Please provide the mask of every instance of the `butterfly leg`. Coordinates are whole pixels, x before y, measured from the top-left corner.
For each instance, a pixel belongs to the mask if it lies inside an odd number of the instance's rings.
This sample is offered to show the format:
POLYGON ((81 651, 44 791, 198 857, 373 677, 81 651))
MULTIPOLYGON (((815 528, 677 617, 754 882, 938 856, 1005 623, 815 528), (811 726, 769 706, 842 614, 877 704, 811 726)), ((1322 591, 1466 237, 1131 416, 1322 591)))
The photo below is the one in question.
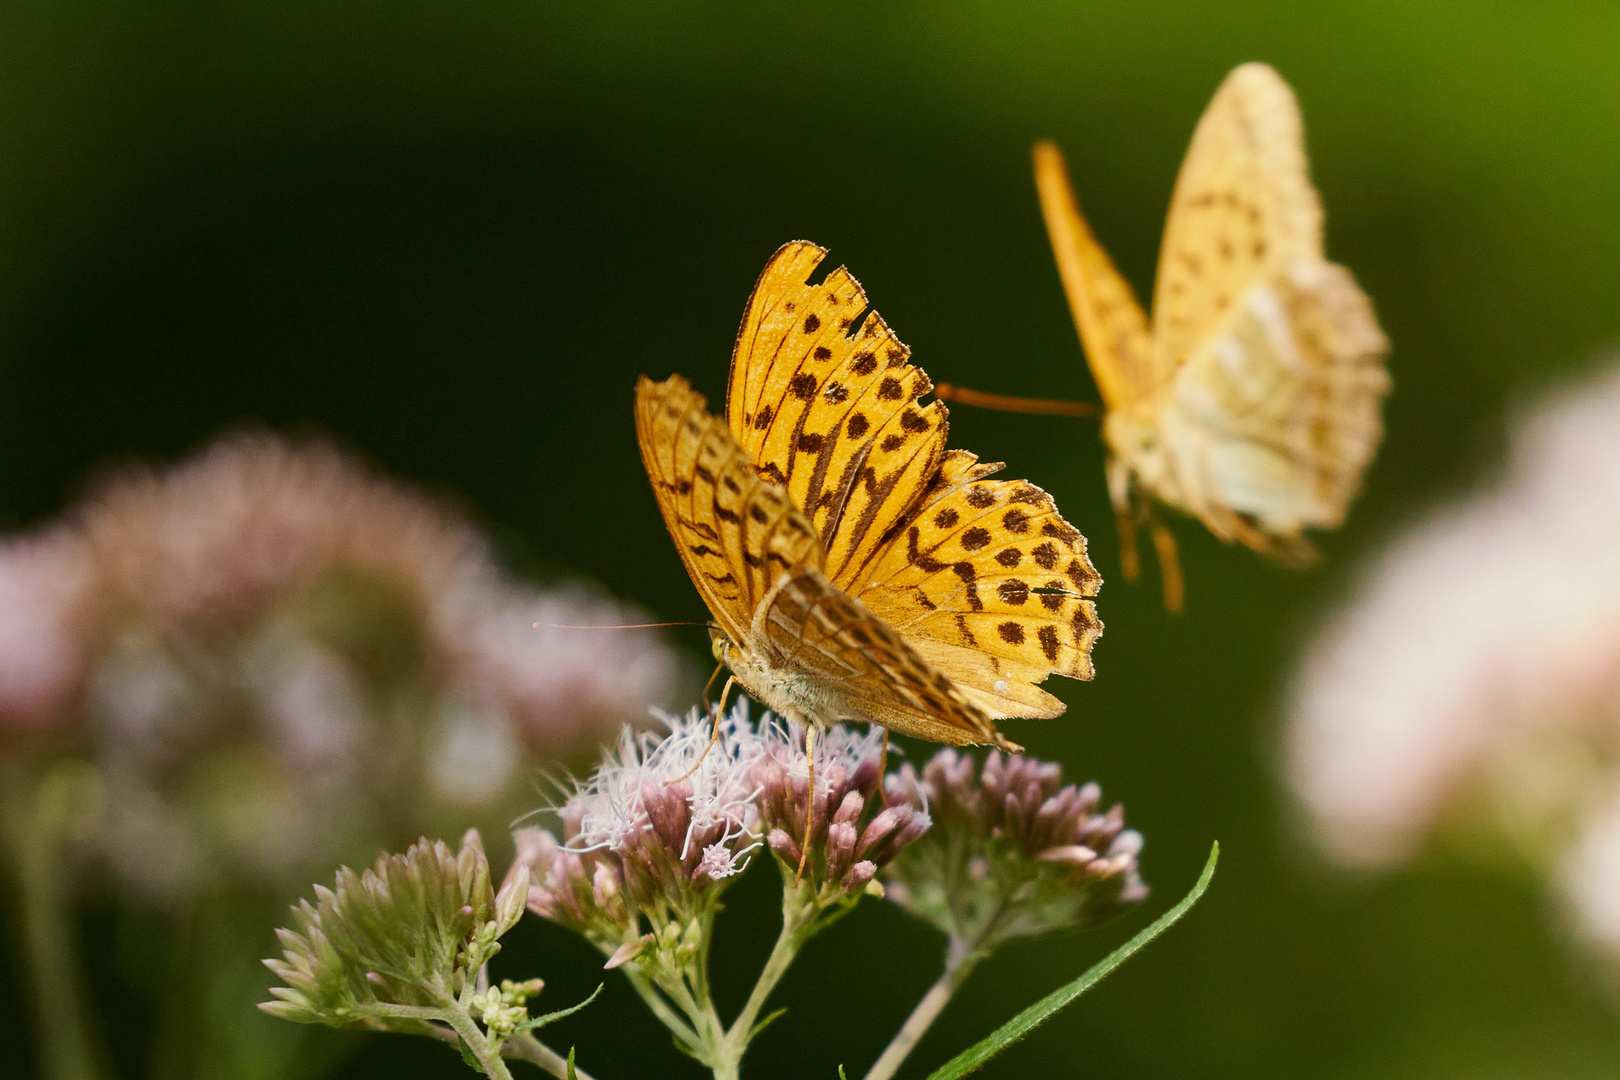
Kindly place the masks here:
POLYGON ((728 678, 718 704, 715 710, 711 738, 704 750, 692 767, 680 777, 667 782, 666 786, 686 780, 694 774, 720 738, 722 721, 726 703, 732 688, 736 683, 735 676, 728 678))
POLYGON ((1176 541, 1170 529, 1155 517, 1150 522, 1150 531, 1160 565, 1165 607, 1168 612, 1178 613, 1182 610, 1184 601, 1184 582, 1180 567, 1176 541))
POLYGON ((707 704, 708 700, 708 696, 714 682, 718 677, 721 671, 725 669, 725 664, 722 662, 717 665, 703 689, 702 700, 707 704))
POLYGON ((805 831, 801 845, 801 856, 794 880, 795 886, 801 880, 807 861, 814 824, 814 815, 817 802, 815 784, 815 750, 820 725, 807 721, 806 728, 807 791, 807 803, 805 831))
POLYGON ((1122 509, 1116 507, 1115 519, 1120 541, 1120 551, 1122 575, 1129 582, 1135 582, 1139 576, 1140 568, 1137 544, 1137 518, 1130 508, 1122 509))
POLYGON ((1120 541, 1120 553, 1122 574, 1127 581, 1133 582, 1138 578, 1140 570, 1137 543, 1137 533, 1144 516, 1132 487, 1132 473, 1123 459, 1110 455, 1105 464, 1105 474, 1111 503, 1114 509, 1116 526, 1120 541))

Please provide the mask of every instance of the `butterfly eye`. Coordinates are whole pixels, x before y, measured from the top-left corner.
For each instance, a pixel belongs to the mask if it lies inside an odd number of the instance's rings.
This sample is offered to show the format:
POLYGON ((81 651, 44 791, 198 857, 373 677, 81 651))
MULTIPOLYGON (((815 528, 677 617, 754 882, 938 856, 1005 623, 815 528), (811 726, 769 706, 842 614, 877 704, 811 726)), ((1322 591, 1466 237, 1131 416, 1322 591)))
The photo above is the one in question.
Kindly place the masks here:
POLYGON ((710 630, 711 642, 711 651, 713 658, 717 661, 723 662, 725 652, 730 643, 729 638, 722 632, 712 626, 710 630))

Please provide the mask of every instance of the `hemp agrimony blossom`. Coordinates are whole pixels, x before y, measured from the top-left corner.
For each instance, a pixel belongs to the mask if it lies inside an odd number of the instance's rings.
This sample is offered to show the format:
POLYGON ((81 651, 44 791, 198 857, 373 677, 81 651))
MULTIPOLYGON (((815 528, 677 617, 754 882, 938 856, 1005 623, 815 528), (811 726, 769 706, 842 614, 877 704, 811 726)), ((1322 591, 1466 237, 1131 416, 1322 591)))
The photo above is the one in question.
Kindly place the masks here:
POLYGON ((563 1061, 525 1033, 557 1017, 530 1018, 525 1003, 543 987, 538 979, 489 987, 483 967, 501 949, 498 939, 522 917, 529 873, 521 868, 497 894, 491 887, 489 867, 476 831, 469 831, 458 854, 441 841, 420 840, 403 855, 384 855, 364 873, 340 869, 333 890, 316 886, 316 904, 303 900, 293 911, 298 930, 278 930, 284 958, 264 962, 287 985, 271 988, 276 1000, 259 1006, 267 1013, 298 1022, 361 1027, 428 1035, 455 1042, 489 1076, 508 1076, 500 1059, 507 1039, 524 1036, 510 1055, 526 1057, 553 1070, 563 1061))
POLYGON ((821 907, 837 902, 852 902, 862 891, 883 892, 874 880, 880 868, 930 828, 927 808, 903 803, 879 809, 884 765, 885 732, 875 726, 862 733, 843 727, 832 728, 816 742, 815 795, 810 793, 804 729, 775 722, 762 725, 759 736, 763 752, 752 773, 758 784, 761 824, 767 831, 767 841, 778 862, 808 903, 821 907), (801 860, 807 816, 812 806, 809 857, 801 860))
POLYGON ((1145 898, 1148 890, 1139 877, 1136 857, 1142 846, 1141 834, 1125 829, 1122 806, 1098 813, 1102 790, 1095 784, 1063 785, 1060 765, 990 751, 980 768, 971 757, 945 748, 936 753, 919 775, 908 763, 888 781, 891 800, 902 805, 927 806, 937 823, 930 834, 895 861, 886 873, 890 899, 947 934, 955 947, 986 952, 1010 939, 1093 925, 1145 898))
MULTIPOLYGON (((723 716, 662 717, 662 732, 625 732, 587 780, 569 786, 553 810, 561 831, 526 826, 513 833, 518 856, 495 897, 476 841, 458 857, 425 842, 403 857, 387 857, 364 876, 343 871, 336 891, 319 890, 319 904, 298 908, 299 932, 282 931, 287 958, 271 965, 289 983, 265 1009, 295 1019, 412 1030, 458 1042, 474 1067, 504 1077, 502 1057, 522 1057, 562 1076, 588 1077, 535 1040, 530 1030, 560 1015, 530 1018, 525 1002, 541 988, 538 979, 490 986, 481 968, 522 906, 585 937, 629 984, 684 1051, 722 1080, 737 1080, 751 1041, 779 1015, 764 1008, 806 943, 871 896, 885 895, 942 929, 950 939, 945 971, 865 1076, 889 1080, 976 963, 1006 939, 1092 924, 1146 896, 1135 866, 1141 838, 1125 830, 1120 809, 1098 813, 1099 789, 1063 785, 1058 766, 991 752, 981 770, 970 757, 942 750, 919 772, 908 765, 887 778, 885 733, 833 727, 817 740, 813 788, 803 729, 763 714, 756 728, 743 701, 723 716), (721 896, 730 881, 761 858, 775 862, 782 888, 781 931, 741 1010, 727 1023, 715 1003, 709 972, 721 896)), ((980 1061, 1059 1008, 1181 916, 1206 884, 1214 860, 1193 895, 1092 971, 1013 1021, 966 1055, 980 1061)))
POLYGON ((534 874, 528 905, 535 912, 579 932, 610 953, 625 945, 640 915, 660 924, 708 916, 726 880, 740 872, 760 846, 751 767, 762 751, 741 706, 719 722, 719 738, 710 750, 711 723, 694 709, 685 719, 664 717, 665 733, 624 731, 616 748, 606 753, 592 777, 575 788, 555 811, 562 824, 562 840, 542 828, 522 828, 513 833, 520 860, 534 874))
POLYGON ((886 780, 890 802, 932 812, 934 828, 891 861, 885 873, 888 898, 906 910, 943 931, 948 941, 944 970, 865 1078, 888 1080, 979 962, 1007 940, 1093 925, 1144 899, 1149 891, 1139 878, 1136 857, 1143 843, 1140 834, 1124 829, 1123 809, 1117 805, 1098 814, 1101 791, 1096 784, 1064 786, 1059 765, 990 751, 979 768, 972 757, 944 747, 918 772, 908 764, 886 780))

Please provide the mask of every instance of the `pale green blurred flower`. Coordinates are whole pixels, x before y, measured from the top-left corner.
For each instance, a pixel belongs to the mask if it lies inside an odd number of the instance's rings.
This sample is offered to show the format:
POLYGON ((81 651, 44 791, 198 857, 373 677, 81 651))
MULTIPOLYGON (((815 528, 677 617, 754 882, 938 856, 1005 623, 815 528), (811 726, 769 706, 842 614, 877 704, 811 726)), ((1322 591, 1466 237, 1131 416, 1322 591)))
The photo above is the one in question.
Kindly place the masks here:
POLYGON ((402 855, 382 855, 374 866, 360 873, 346 867, 338 872, 333 889, 316 886, 316 903, 305 900, 292 910, 298 930, 277 930, 285 958, 264 961, 287 985, 271 990, 277 1000, 259 1006, 267 1013, 298 1022, 389 1027, 402 1015, 386 1006, 442 1007, 454 1001, 487 960, 499 951, 498 938, 519 920, 527 897, 527 873, 521 869, 498 898, 492 887, 488 865, 476 832, 470 831, 457 853, 442 841, 421 840, 402 855))

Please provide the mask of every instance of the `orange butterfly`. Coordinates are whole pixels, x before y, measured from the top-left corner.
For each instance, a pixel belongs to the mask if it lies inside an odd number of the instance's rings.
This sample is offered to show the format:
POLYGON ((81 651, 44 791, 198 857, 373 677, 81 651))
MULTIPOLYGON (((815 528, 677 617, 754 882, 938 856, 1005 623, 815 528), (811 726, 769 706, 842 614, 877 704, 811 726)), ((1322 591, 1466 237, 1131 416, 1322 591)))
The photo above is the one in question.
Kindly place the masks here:
POLYGON ((988 480, 1000 467, 946 446, 947 412, 940 403, 920 401, 933 387, 842 266, 816 285, 808 282, 826 251, 808 242, 793 242, 776 252, 755 286, 735 346, 724 422, 680 376, 637 384, 636 419, 642 456, 669 532, 718 626, 712 631, 715 654, 762 704, 806 726, 812 746, 816 729, 844 720, 870 721, 902 733, 951 744, 984 743, 1018 751, 995 727, 994 718, 1060 716, 1064 704, 1037 685, 1052 673, 1091 679, 1090 649, 1102 628, 1092 601, 1101 580, 1087 558, 1085 538, 1062 518, 1049 495, 1027 482, 988 480))
MULTIPOLYGON (((1378 408, 1391 383, 1383 363, 1388 346, 1370 303, 1347 269, 1324 259, 1321 206, 1309 178, 1298 105, 1287 83, 1267 65, 1250 63, 1229 74, 1198 124, 1174 190, 1160 255, 1151 326, 1129 285, 1096 240, 1079 209, 1059 150, 1048 142, 1035 147, 1035 180, 1058 268, 1105 411, 1102 434, 1109 451, 1107 477, 1121 532, 1126 577, 1137 576, 1134 535, 1141 524, 1149 524, 1163 570, 1166 607, 1180 609, 1182 589, 1173 536, 1152 514, 1152 499, 1198 517, 1217 536, 1296 565, 1315 557, 1304 530, 1338 528, 1383 435, 1378 408)), ((998 407, 1078 414, 1082 408, 942 388, 940 396, 998 407)))

